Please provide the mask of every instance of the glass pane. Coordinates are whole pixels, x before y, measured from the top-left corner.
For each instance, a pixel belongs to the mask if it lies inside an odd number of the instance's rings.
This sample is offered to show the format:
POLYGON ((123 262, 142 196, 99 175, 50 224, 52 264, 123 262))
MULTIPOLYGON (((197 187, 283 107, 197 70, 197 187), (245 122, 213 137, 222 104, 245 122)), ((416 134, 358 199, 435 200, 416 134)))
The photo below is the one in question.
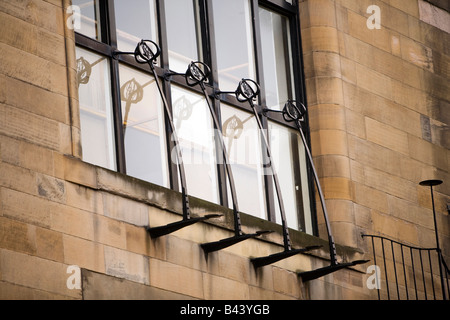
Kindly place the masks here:
POLYGON ((289 22, 287 18, 281 15, 265 9, 260 8, 261 39, 263 63, 264 80, 266 95, 266 103, 269 108, 281 110, 287 100, 294 99, 293 94, 291 74, 292 74, 291 64, 291 49, 289 29, 289 22))
POLYGON ((167 25, 167 30, 169 53, 169 62, 171 70, 182 73, 186 71, 189 62, 202 60, 198 44, 201 43, 201 36, 199 24, 197 23, 198 11, 198 1, 188 0, 165 0, 165 6, 167 25))
POLYGON ((93 0, 72 0, 74 14, 76 14, 76 10, 78 9, 81 16, 80 26, 77 26, 75 21, 75 31, 96 40, 101 41, 100 21, 99 8, 99 1, 93 0))
POLYGON ((125 150, 127 173, 128 175, 153 183, 166 187, 168 186, 166 148, 164 130, 164 120, 162 102, 156 84, 155 79, 151 76, 120 64, 120 83, 121 87, 120 91, 122 104, 122 114, 124 127, 125 150))
POLYGON ((249 0, 213 0, 213 6, 214 22, 216 47, 219 78, 219 86, 222 91, 235 91, 241 78, 248 78, 256 80, 252 30, 250 4, 249 0))
POLYGON ((115 158, 115 149, 113 123, 110 77, 108 63, 107 59, 80 48, 76 48, 77 62, 77 74, 79 90, 79 97, 81 128, 81 134, 83 154, 83 160, 90 163, 114 170, 116 169, 115 158))
POLYGON ((129 52, 135 50, 137 43, 141 40, 151 40, 157 43, 157 29, 156 8, 154 0, 135 0, 131 1, 121 0, 114 0, 116 20, 117 36, 118 46, 119 50, 129 52))
MULTIPOLYGON (((203 96, 195 94, 180 87, 172 86, 172 103, 175 125, 180 142, 184 166, 185 166, 188 194, 211 202, 218 203, 218 195, 217 162, 215 156, 214 130, 212 121, 208 106, 203 96)), ((177 160, 173 158, 172 161, 177 160)))
MULTIPOLYGON (((269 124, 271 146, 273 165, 278 175, 282 195, 285 209, 287 222, 289 227, 312 234, 313 233, 312 226, 309 195, 309 191, 307 175, 306 157, 305 150, 300 136, 296 131, 271 122, 269 124)), ((276 221, 281 224, 281 219, 277 197, 275 192, 276 216, 276 221)))
POLYGON ((264 191, 264 176, 261 155, 261 144, 259 131, 257 123, 253 115, 222 104, 223 134, 232 169, 240 211, 265 219, 267 218, 266 213, 264 191))

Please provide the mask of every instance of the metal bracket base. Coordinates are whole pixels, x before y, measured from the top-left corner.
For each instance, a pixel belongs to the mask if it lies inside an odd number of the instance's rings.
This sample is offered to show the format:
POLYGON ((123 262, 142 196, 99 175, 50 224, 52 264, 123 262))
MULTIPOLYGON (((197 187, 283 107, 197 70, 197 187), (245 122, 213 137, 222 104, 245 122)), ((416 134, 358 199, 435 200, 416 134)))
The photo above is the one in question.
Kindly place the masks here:
POLYGON ((323 247, 321 246, 311 246, 301 249, 294 249, 286 250, 286 251, 274 254, 264 257, 255 258, 251 259, 251 261, 255 269, 283 260, 298 254, 303 253, 321 248, 323 247))
POLYGON ((353 262, 345 263, 340 263, 333 265, 332 265, 311 271, 299 273, 300 274, 297 275, 301 277, 303 282, 305 282, 313 280, 335 272, 345 268, 362 264, 369 262, 371 260, 358 260, 353 262))
POLYGON ((223 215, 213 214, 211 215, 207 215, 203 217, 185 219, 181 221, 169 224, 164 226, 149 228, 147 228, 147 230, 150 234, 151 238, 157 238, 174 232, 181 229, 202 221, 208 220, 212 218, 217 218, 222 216, 223 215))
POLYGON ((267 233, 271 233, 274 231, 260 231, 253 234, 251 234, 237 235, 230 238, 223 239, 218 241, 209 243, 201 244, 201 246, 206 255, 211 252, 218 251, 246 240, 251 238, 255 238, 267 233))

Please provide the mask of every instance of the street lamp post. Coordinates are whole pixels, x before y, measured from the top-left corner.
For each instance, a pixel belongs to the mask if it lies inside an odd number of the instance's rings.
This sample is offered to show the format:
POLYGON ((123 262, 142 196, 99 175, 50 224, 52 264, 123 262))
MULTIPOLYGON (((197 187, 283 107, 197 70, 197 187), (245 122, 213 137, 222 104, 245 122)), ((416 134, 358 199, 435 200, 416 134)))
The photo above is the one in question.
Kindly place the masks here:
POLYGON ((441 180, 426 180, 419 183, 422 186, 429 186, 430 188, 432 204, 433 214, 434 223, 435 231, 436 243, 438 254, 439 267, 441 282, 443 297, 445 301, 446 299, 446 293, 444 285, 444 280, 442 268, 442 256, 440 247, 439 242, 436 214, 434 200, 433 190, 433 186, 437 186, 443 183, 443 181, 441 180))

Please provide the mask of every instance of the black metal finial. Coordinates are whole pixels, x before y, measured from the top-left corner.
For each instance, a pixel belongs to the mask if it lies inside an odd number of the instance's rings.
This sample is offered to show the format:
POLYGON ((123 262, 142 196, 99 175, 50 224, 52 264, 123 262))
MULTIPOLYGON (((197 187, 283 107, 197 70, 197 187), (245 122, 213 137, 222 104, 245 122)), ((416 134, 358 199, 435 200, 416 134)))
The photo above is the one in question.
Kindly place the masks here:
POLYGON ((421 181, 419 184, 422 186, 430 186, 430 187, 439 185, 443 183, 443 181, 441 180, 435 179, 431 179, 433 180, 429 180, 421 181))
POLYGON ((285 105, 283 109, 284 110, 274 110, 267 108, 263 109, 263 114, 265 115, 269 112, 281 113, 283 114, 283 118, 286 122, 303 121, 306 114, 307 110, 304 104, 300 102, 292 100, 289 100, 285 105))
POLYGON ((253 80, 249 79, 242 79, 239 84, 237 89, 235 93, 236 97, 236 99, 240 102, 246 102, 255 100, 260 93, 260 88, 258 84, 253 80))
POLYGON ((135 50, 134 54, 136 62, 143 64, 155 63, 157 58, 159 57, 161 53, 161 49, 159 47, 154 41, 148 40, 141 40, 138 44, 135 50))
POLYGON ((239 83, 237 89, 234 91, 215 91, 215 95, 217 99, 221 94, 233 94, 235 95, 237 100, 242 103, 247 102, 253 102, 259 96, 260 92, 260 87, 258 83, 251 79, 242 79, 239 83))
POLYGON ((307 111, 305 106, 303 103, 295 101, 289 100, 285 105, 283 111, 283 115, 284 119, 286 122, 299 121, 303 121, 307 111))
POLYGON ((211 73, 209 66, 202 62, 198 61, 194 62, 191 62, 189 65, 185 75, 186 81, 186 82, 189 86, 193 87, 200 84, 206 83, 211 73))

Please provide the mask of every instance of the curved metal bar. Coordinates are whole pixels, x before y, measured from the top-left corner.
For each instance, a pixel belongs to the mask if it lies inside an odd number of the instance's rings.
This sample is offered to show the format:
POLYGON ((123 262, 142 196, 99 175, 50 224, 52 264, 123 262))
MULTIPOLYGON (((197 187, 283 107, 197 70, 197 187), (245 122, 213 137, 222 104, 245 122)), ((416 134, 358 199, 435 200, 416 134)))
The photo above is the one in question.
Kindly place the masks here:
POLYGON ((177 158, 179 174, 180 174, 181 191, 183 199, 183 219, 190 219, 190 209, 186 181, 186 177, 182 154, 177 133, 175 127, 169 106, 154 66, 155 61, 161 52, 158 45, 155 42, 147 40, 142 40, 138 45, 135 51, 135 58, 138 63, 148 64, 154 76, 157 87, 165 108, 166 116, 167 116, 172 135, 172 139, 174 146, 177 158), (153 52, 147 43, 151 43, 157 48, 157 52, 153 52))
POLYGON ((253 101, 259 95, 260 91, 258 84, 252 80, 246 79, 242 79, 235 93, 238 101, 243 102, 248 102, 252 109, 258 125, 267 153, 269 161, 268 167, 272 168, 272 175, 278 199, 279 208, 282 221, 283 232, 284 248, 286 252, 292 249, 290 237, 288 229, 283 199, 281 193, 281 189, 277 173, 273 168, 272 164, 272 160, 271 149, 266 135, 264 129, 253 101))
MULTIPOLYGON (((289 100, 282 111, 285 122, 295 122, 297 128, 299 132, 307 154, 309 163, 310 163, 319 195, 323 211, 327 231, 331 265, 320 269, 299 273, 299 275, 303 281, 310 281, 345 268, 368 262, 368 260, 360 260, 347 263, 338 263, 335 242, 332 234, 327 210, 323 193, 317 172, 314 165, 312 155, 303 132, 302 123, 307 111, 304 104, 300 102, 300 107, 297 105, 299 102, 289 100)), ((264 114, 268 112, 281 112, 268 109, 264 109, 264 114)))
MULTIPOLYGON (((205 88, 205 84, 211 72, 209 67, 205 64, 201 62, 191 62, 185 75, 187 84, 192 87, 198 85, 200 85, 210 111, 210 113, 216 128, 218 129, 221 127, 205 88), (201 66, 206 70, 204 71, 199 67, 201 66)), ((225 160, 225 166, 230 186, 230 190, 233 204, 234 222, 235 232, 236 236, 242 235, 241 221, 240 216, 237 197, 235 183, 226 147, 222 134, 217 134, 222 150, 223 159, 225 160)))
POLYGON ((324 276, 335 272, 348 267, 352 267, 355 266, 369 262, 369 260, 357 260, 352 262, 346 263, 340 263, 333 265, 328 266, 311 271, 301 273, 298 275, 302 278, 303 282, 311 281, 324 276))
POLYGON ((153 65, 156 61, 157 58, 161 55, 161 51, 159 47, 154 41, 148 40, 141 40, 138 44, 134 52, 134 54, 136 62, 141 63, 139 64, 144 64, 148 63, 153 65), (154 49, 156 50, 151 50, 154 49))
MULTIPOLYGON (((445 262, 440 249, 436 247, 432 248, 428 247, 427 248, 408 245, 403 243, 380 235, 362 234, 361 238, 371 238, 372 246, 372 252, 375 265, 377 265, 376 257, 377 255, 375 247, 374 239, 380 240, 386 283, 387 298, 391 299, 388 277, 388 264, 386 261, 388 258, 385 253, 385 242, 391 246, 392 254, 392 265, 394 270, 395 282, 397 289, 397 298, 400 299, 399 290, 399 280, 396 273, 396 261, 400 261, 398 254, 394 254, 394 244, 400 247, 401 262, 403 267, 404 275, 406 298, 408 300, 410 299, 407 282, 405 266, 409 265, 407 260, 403 253, 403 248, 409 249, 409 258, 412 274, 412 288, 415 293, 415 299, 418 300, 419 283, 422 281, 425 298, 427 300, 427 288, 426 284, 431 283, 431 287, 433 292, 433 298, 437 299, 436 294, 440 291, 435 291, 435 287, 433 275, 433 264, 431 258, 431 253, 435 252, 437 256, 437 260, 438 264, 442 264, 443 272, 439 271, 442 299, 447 300, 450 289, 448 283, 448 276, 450 272, 445 262), (428 255, 428 260, 430 271, 429 273, 431 281, 427 281, 424 271, 424 263, 423 254, 428 255), (416 274, 416 262, 413 251, 417 253, 419 257, 417 262, 418 266, 419 274, 416 274)), ((380 292, 377 293, 380 300, 380 292)))
POLYGON ((338 265, 337 259, 337 255, 335 242, 332 234, 331 229, 329 218, 325 202, 324 195, 322 190, 317 172, 314 165, 312 155, 303 132, 300 120, 295 120, 296 124, 307 153, 308 159, 311 165, 311 166, 318 191, 324 216, 327 232, 329 243, 331 263, 333 265, 338 265))
MULTIPOLYGON (((223 249, 249 239, 258 237, 264 234, 273 232, 271 231, 261 231, 251 234, 243 234, 241 226, 241 222, 234 180, 224 140, 222 135, 218 134, 227 173, 228 180, 229 180, 233 205, 234 225, 235 235, 232 237, 213 242, 201 244, 203 250, 206 258, 207 258, 209 253, 223 249)), ((213 107, 210 102, 205 86, 205 83, 208 79, 211 72, 209 67, 205 64, 197 61, 198 62, 191 62, 185 74, 168 72, 165 76, 177 75, 184 76, 188 86, 192 87, 199 85, 202 91, 210 111, 214 124, 217 129, 221 127, 213 107)))
POLYGON ((176 153, 177 163, 181 186, 182 200, 183 220, 175 223, 164 226, 151 228, 146 228, 153 238, 159 237, 170 233, 198 222, 221 216, 222 215, 209 215, 199 218, 191 219, 191 215, 188 194, 187 190, 185 169, 178 137, 169 105, 158 77, 155 67, 156 59, 161 55, 161 50, 155 42, 150 40, 141 40, 133 53, 129 52, 113 52, 113 58, 120 54, 133 54, 137 63, 142 64, 148 64, 152 72, 165 109, 165 113, 169 121, 168 121, 172 135, 172 139, 176 153))
POLYGON ((427 251, 433 250, 437 251, 437 248, 424 248, 413 246, 407 245, 398 241, 390 239, 389 238, 377 235, 366 234, 362 234, 361 237, 364 238, 366 237, 375 238, 386 240, 390 242, 416 250, 427 251))
POLYGON ((321 187, 318 175, 314 165, 312 155, 307 143, 303 130, 301 123, 303 121, 307 111, 305 105, 300 102, 290 100, 284 105, 283 111, 264 109, 264 113, 270 112, 274 112, 283 113, 283 117, 286 122, 295 122, 297 128, 299 132, 304 146, 307 153, 308 159, 312 169, 316 186, 318 191, 324 215, 329 244, 331 263, 333 265, 338 265, 337 259, 336 246, 331 231, 330 223, 323 192, 321 187), (297 105, 300 104, 300 107, 297 105))
POLYGON ((322 248, 322 246, 310 246, 305 248, 299 249, 293 249, 277 253, 264 257, 260 257, 251 259, 251 261, 255 269, 280 261, 301 253, 305 253, 314 250, 322 248))

